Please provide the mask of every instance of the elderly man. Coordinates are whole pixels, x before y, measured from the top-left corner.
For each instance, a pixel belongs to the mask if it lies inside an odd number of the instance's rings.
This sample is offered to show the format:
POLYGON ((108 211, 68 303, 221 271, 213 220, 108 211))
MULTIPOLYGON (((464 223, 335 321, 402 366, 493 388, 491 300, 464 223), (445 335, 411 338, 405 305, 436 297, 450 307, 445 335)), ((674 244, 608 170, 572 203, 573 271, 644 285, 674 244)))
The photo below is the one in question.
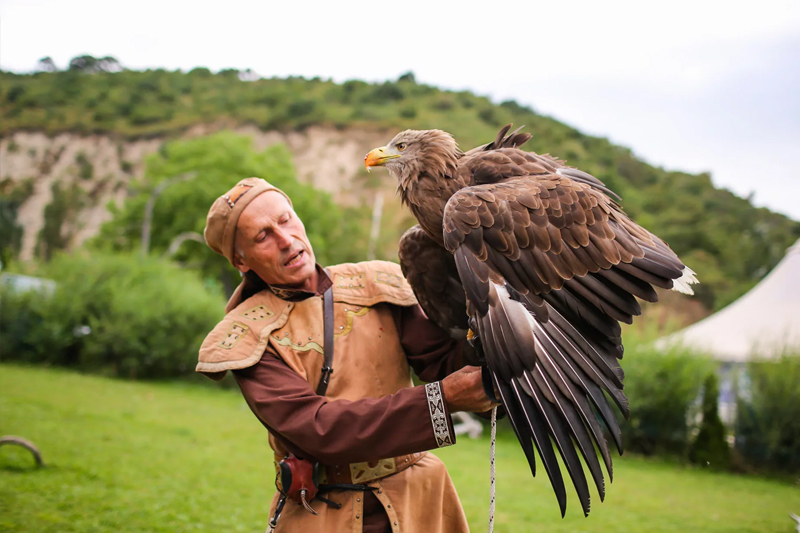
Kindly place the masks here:
POLYGON ((442 462, 426 450, 456 443, 449 413, 459 411, 485 412, 493 406, 482 390, 479 368, 463 365, 471 355, 470 346, 454 340, 425 317, 397 264, 380 261, 336 265, 324 270, 317 264, 303 225, 286 195, 260 178, 244 179, 211 206, 205 231, 207 244, 225 257, 245 276, 226 307, 227 316, 209 333, 200 350, 197 371, 219 380, 231 369, 250 408, 268 430, 276 464, 287 457, 318 465, 321 498, 312 501, 315 514, 290 500, 280 513, 281 493, 275 493, 269 516, 279 513, 278 532, 356 531, 373 532, 458 532, 469 531, 456 491, 442 462), (410 369, 429 384, 413 387, 410 369))

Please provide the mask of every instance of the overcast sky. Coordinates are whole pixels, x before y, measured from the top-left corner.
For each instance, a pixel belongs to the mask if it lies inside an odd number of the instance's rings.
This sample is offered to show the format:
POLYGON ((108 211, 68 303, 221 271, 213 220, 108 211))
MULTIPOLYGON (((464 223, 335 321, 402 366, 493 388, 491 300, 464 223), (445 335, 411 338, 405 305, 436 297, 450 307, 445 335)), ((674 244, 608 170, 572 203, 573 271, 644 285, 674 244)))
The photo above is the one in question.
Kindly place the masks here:
POLYGON ((139 0, 135 2, 30 0, 0 0, 0 68, 21 72, 31 70, 39 58, 50 55, 62 69, 75 55, 114 56, 127 68, 250 68, 265 77, 293 75, 330 77, 337 81, 355 78, 373 81, 391 79, 412 70, 419 81, 451 89, 470 89, 498 101, 510 98, 592 134, 606 136, 652 163, 674 169, 711 172, 715 183, 744 196, 755 192, 754 201, 800 220, 800 1, 718 2, 624 2, 570 1, 542 3, 533 1, 457 2, 414 1, 352 2, 271 1, 182 2, 139 0))

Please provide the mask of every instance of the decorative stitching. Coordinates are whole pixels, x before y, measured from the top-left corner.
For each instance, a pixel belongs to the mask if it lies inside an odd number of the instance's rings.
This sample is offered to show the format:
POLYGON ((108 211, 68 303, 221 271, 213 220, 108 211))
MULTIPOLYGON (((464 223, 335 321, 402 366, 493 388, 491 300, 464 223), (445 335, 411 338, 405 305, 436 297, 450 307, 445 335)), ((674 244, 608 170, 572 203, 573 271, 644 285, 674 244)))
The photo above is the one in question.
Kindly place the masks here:
POLYGON ((450 432, 444 405, 444 400, 439 382, 425 384, 425 389, 427 397, 431 420, 435 438, 438 447, 443 447, 450 446, 454 444, 453 438, 450 432))
POLYGON ((271 317, 275 314, 263 305, 259 305, 241 314, 241 316, 247 319, 254 321, 260 320, 271 317))
POLYGON ((388 285, 397 288, 401 288, 403 280, 400 276, 386 272, 376 271, 375 274, 375 282, 388 285))
POLYGON ((222 339, 218 344, 221 348, 230 350, 246 335, 249 330, 249 327, 234 321, 225 338, 222 339))
POLYGON ((365 276, 362 272, 351 276, 337 274, 334 276, 335 280, 335 285, 340 288, 348 289, 361 288, 365 288, 365 276))
POLYGON ((301 291, 294 289, 287 289, 278 287, 274 287, 270 286, 269 290, 279 298, 283 300, 288 300, 293 297, 303 291, 301 291))
POLYGON ((388 476, 397 472, 397 467, 395 458, 389 458, 387 459, 381 459, 377 461, 354 463, 350 465, 350 471, 351 479, 354 484, 361 484, 388 476))
POLYGON ((252 188, 252 186, 243 184, 239 185, 240 189, 232 191, 230 195, 226 194, 223 197, 231 208, 235 208, 235 203, 247 192, 252 188))
POLYGON ((285 336, 282 338, 273 335, 273 339, 274 339, 276 343, 282 346, 288 346, 294 350, 301 352, 305 352, 313 350, 321 354, 324 354, 323 348, 316 342, 311 341, 304 345, 298 344, 293 343, 289 338, 285 336))
POLYGON ((333 338, 339 338, 344 336, 350 333, 353 327, 354 317, 359 316, 357 317, 365 316, 369 312, 370 308, 368 307, 362 307, 355 310, 346 310, 346 326, 340 326, 340 332, 335 334, 333 338))

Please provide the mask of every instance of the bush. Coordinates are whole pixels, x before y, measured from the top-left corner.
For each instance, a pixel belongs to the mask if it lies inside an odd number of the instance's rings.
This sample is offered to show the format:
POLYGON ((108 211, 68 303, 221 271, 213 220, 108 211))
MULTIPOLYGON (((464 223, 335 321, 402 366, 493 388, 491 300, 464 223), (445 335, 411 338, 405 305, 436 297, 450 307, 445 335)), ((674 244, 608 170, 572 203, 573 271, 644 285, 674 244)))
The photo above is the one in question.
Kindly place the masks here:
POLYGON ((631 419, 622 425, 623 443, 626 451, 651 455, 655 454, 685 456, 688 449, 690 430, 689 420, 693 419, 692 412, 701 389, 703 378, 711 372, 713 364, 709 359, 686 350, 677 348, 665 353, 658 351, 649 343, 627 341, 623 365, 625 372, 625 392, 631 404, 631 419))
POLYGON ((777 361, 755 361, 748 364, 747 371, 749 387, 741 387, 737 403, 736 449, 750 465, 786 473, 800 472, 800 354, 784 355, 777 361))
POLYGON ((197 351, 204 337, 223 316, 224 301, 218 291, 209 291, 195 274, 166 261, 151 258, 143 259, 133 255, 87 254, 73 256, 59 255, 35 274, 57 281, 56 290, 51 294, 33 291, 22 293, 1 289, 0 332, 3 348, 2 359, 74 367, 84 371, 129 378, 163 378, 191 374, 197 359, 197 351))
POLYGON ((711 373, 706 379, 703 392, 702 421, 698 435, 690 450, 689 457, 692 462, 701 466, 719 469, 727 469, 730 464, 730 450, 725 437, 725 428, 719 416, 718 409, 719 388, 716 373, 711 373))

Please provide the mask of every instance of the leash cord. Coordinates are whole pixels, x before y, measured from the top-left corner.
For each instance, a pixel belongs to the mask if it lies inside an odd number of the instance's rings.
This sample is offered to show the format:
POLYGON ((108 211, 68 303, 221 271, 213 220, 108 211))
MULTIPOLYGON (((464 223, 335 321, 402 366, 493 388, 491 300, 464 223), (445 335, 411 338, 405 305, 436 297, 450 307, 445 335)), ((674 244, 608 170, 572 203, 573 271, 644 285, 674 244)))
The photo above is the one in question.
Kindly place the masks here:
POLYGON ((497 407, 493 407, 491 415, 491 441, 490 464, 490 495, 489 518, 489 523, 488 532, 493 533, 495 509, 495 477, 496 473, 495 468, 496 429, 497 419, 497 407))

